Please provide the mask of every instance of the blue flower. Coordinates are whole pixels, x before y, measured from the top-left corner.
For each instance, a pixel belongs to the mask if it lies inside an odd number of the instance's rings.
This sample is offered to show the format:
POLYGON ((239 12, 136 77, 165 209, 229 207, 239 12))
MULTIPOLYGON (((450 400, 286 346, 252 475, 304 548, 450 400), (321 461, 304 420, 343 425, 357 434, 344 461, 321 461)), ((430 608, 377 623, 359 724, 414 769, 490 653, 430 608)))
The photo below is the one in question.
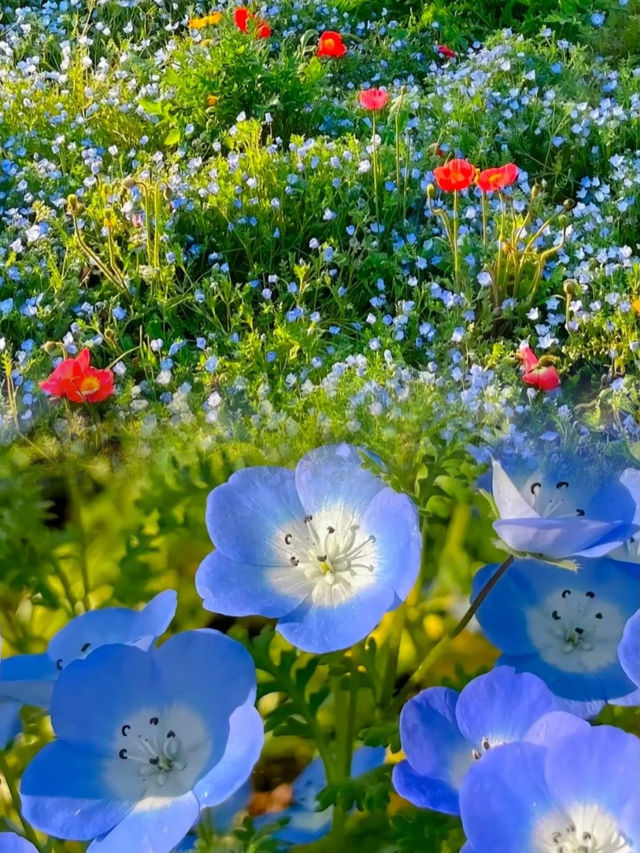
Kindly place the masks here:
POLYGON ((624 671, 636 689, 631 693, 619 699, 612 700, 612 704, 623 705, 640 705, 640 610, 639 610, 628 620, 623 631, 622 638, 618 647, 618 658, 624 671))
MULTIPOLYGON (((519 671, 533 672, 545 681, 552 691, 560 697, 575 700, 608 700, 628 694, 633 688, 617 657, 617 647, 626 621, 636 608, 640 589, 637 567, 607 558, 595 560, 579 559, 577 572, 573 573, 533 559, 517 559, 491 591, 478 609, 477 618, 486 637, 504 653, 501 662, 513 666, 519 671)), ((480 569, 474 578, 472 599, 497 569, 495 564, 480 569)))
POLYGON ((248 777, 264 742, 262 721, 254 705, 256 689, 255 666, 243 646, 219 632, 204 629, 178 634, 159 647, 144 651, 133 646, 105 645, 85 659, 70 664, 61 674, 52 696, 51 719, 57 739, 43 748, 26 769, 21 788, 24 817, 37 829, 63 839, 92 840, 90 853, 119 853, 136 850, 140 853, 167 853, 180 842, 198 819, 201 810, 226 800, 248 777))
POLYGON ((594 476, 589 460, 575 455, 552 456, 539 468, 532 470, 523 464, 516 465, 511 477, 500 462, 494 459, 492 490, 500 518, 493 526, 502 540, 513 550, 554 559, 582 556, 596 557, 604 555, 626 542, 639 528, 633 521, 637 504, 627 485, 626 471, 620 479, 608 472, 603 478, 594 476))
MULTIPOLYGON (((266 814, 255 820, 256 826, 263 826, 268 823, 285 818, 289 821, 286 826, 274 833, 274 838, 292 844, 307 844, 324 836, 331 828, 333 812, 333 806, 318 812, 316 797, 327 785, 325 769, 321 759, 317 758, 310 763, 295 780, 292 785, 292 800, 287 808, 275 814, 266 814)), ((354 752, 352 760, 351 773, 352 778, 356 778, 370 771, 384 763, 385 751, 383 747, 362 747, 354 752)))
POLYGON ((0 832, 0 853, 37 853, 35 846, 29 841, 23 837, 11 832, 0 832))
MULTIPOLYGON (((230 831, 239 812, 246 809, 251 793, 251 786, 249 780, 242 785, 230 796, 220 804, 206 811, 206 817, 207 825, 212 827, 215 832, 223 835, 230 831)), ((190 853, 194 851, 198 836, 195 831, 189 833, 175 848, 176 853, 190 853)))
POLYGON ((470 767, 490 749, 506 743, 524 739, 532 725, 545 715, 558 710, 561 706, 543 681, 528 673, 519 674, 509 667, 501 666, 473 680, 460 692, 444 687, 427 688, 409 701, 402 710, 400 720, 401 745, 407 759, 394 766, 393 785, 399 794, 416 806, 459 815, 458 795, 461 782, 470 767))
POLYGON ((167 590, 155 596, 141 611, 115 607, 89 611, 72 620, 56 633, 50 641, 46 653, 18 655, 6 659, 0 671, 0 748, 12 739, 20 731, 19 709, 24 704, 48 708, 55 683, 62 670, 73 661, 87 656, 101 646, 112 643, 135 645, 146 650, 165 631, 174 616, 176 607, 176 592, 167 590))
POLYGON ((462 822, 468 841, 465 853, 560 853, 632 853, 640 844, 638 789, 640 785, 640 741, 634 736, 610 726, 591 727, 584 723, 579 729, 562 737, 553 738, 546 746, 524 742, 509 744, 492 752, 473 766, 463 781, 460 796, 462 822))
POLYGON ((364 467, 356 449, 344 444, 321 447, 305 455, 294 470, 277 467, 254 467, 237 472, 209 495, 206 518, 209 533, 217 549, 200 565, 195 582, 207 610, 234 616, 255 614, 278 619, 278 630, 289 642, 307 651, 321 653, 346 648, 366 636, 387 612, 406 598, 417 577, 420 563, 421 543, 416 510, 408 497, 395 492, 364 467))

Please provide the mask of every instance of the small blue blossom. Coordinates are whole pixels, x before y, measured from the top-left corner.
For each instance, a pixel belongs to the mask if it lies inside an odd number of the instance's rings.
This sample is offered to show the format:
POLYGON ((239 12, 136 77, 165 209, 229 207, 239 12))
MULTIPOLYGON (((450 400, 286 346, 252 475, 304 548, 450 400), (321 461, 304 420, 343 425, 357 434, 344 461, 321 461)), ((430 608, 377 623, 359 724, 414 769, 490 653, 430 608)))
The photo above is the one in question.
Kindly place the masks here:
POLYGON ((206 518, 208 530, 216 550, 203 561, 196 575, 196 586, 207 610, 232 616, 255 614, 278 619, 278 631, 291 643, 307 651, 320 653, 345 648, 365 637, 387 612, 404 600, 415 581, 420 563, 421 542, 415 507, 407 496, 398 494, 362 466, 358 451, 347 444, 319 447, 303 457, 294 470, 276 467, 253 467, 237 472, 209 495, 206 518))

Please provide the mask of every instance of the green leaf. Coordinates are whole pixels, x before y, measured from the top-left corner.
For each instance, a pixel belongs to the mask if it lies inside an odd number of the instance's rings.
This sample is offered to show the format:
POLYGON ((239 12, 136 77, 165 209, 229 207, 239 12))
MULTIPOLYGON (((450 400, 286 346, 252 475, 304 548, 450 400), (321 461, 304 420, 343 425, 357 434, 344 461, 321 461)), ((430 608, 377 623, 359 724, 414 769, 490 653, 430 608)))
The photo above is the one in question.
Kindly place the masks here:
POLYGON ((170 146, 178 144, 181 140, 181 131, 177 128, 173 128, 167 135, 164 140, 164 144, 170 146))

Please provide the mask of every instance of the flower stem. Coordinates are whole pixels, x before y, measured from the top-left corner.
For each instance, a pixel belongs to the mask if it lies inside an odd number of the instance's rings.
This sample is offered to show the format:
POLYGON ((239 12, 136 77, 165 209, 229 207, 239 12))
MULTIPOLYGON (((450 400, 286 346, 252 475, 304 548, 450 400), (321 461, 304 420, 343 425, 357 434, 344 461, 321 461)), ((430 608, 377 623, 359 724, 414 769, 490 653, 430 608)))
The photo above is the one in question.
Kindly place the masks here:
POLYGON ((374 197, 376 216, 376 225, 380 226, 379 196, 378 189, 378 162, 377 149, 376 126, 375 111, 372 114, 372 159, 373 173, 374 197))
POLYGON ((452 239, 452 244, 454 263, 454 279, 457 287, 459 281, 459 262, 458 239, 458 230, 459 226, 458 219, 459 195, 458 191, 454 189, 453 212, 452 239))
POLYGON ((20 797, 18 789, 10 767, 6 759, 4 751, 0 750, 0 773, 4 778, 11 800, 13 807, 16 812, 26 838, 35 846, 38 851, 42 849, 36 834, 30 825, 24 818, 22 814, 20 797))
POLYGON ((405 622, 405 605, 401 604, 393 613, 391 625, 389 631, 387 643, 387 655, 383 675, 379 701, 380 707, 384 709, 390 700, 392 696, 397 673, 397 669, 400 646, 405 622))

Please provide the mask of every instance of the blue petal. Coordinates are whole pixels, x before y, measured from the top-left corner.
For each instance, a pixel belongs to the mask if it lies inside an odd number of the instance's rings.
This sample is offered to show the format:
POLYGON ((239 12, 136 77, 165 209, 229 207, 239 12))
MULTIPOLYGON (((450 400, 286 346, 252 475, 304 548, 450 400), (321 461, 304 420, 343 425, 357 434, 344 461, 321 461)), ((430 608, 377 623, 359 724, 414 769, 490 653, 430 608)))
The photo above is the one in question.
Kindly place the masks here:
POLYGON ((0 835, 0 853, 37 853, 36 849, 33 844, 24 838, 14 833, 8 832, 2 832, 0 835))
POLYGON ((374 572, 377 583, 382 583, 391 587, 402 602, 407 597, 418 576, 421 562, 422 541, 416 508, 408 496, 400 494, 389 488, 384 488, 375 495, 362 518, 362 529, 368 534, 374 535, 378 559, 374 572))
POLYGON ((218 805, 208 811, 209 815, 214 828, 217 833, 223 834, 228 832, 232 828, 236 816, 247 808, 251 795, 251 785, 249 781, 245 781, 237 790, 218 805))
MULTIPOLYGON (((537 603, 539 597, 533 585, 533 577, 539 570, 548 568, 541 561, 517 559, 496 584, 477 611, 477 618, 487 639, 501 650, 510 654, 524 655, 535 651, 527 632, 525 608, 537 603)), ((479 570, 473 578, 471 602, 498 569, 498 564, 490 564, 479 570)))
POLYGON ((10 700, 0 699, 0 750, 5 749, 10 742, 17 736, 21 729, 21 722, 20 715, 21 703, 10 700))
POLYGON ((89 840, 108 831, 126 815, 141 792, 132 791, 129 799, 115 799, 106 780, 110 773, 118 773, 117 759, 107 759, 75 747, 61 741, 54 741, 43 748, 28 766, 22 778, 21 792, 23 815, 37 829, 60 838, 79 840, 89 840))
POLYGON ((326 834, 331 828, 333 809, 332 805, 319 813, 297 805, 292 806, 278 813, 265 815, 255 824, 261 826, 282 819, 289 819, 289 823, 281 829, 274 833, 273 838, 292 844, 307 844, 317 840, 326 834))
POLYGON ((13 656, 4 660, 0 669, 0 699, 6 698, 30 705, 48 708, 54 684, 59 674, 58 670, 53 662, 47 654, 27 654, 13 656))
MULTIPOLYGON (((233 810, 230 815, 229 824, 236 813, 248 800, 245 784, 260 754, 264 740, 264 728, 261 716, 252 704, 243 704, 232 713, 229 723, 229 735, 224 753, 218 763, 194 786, 194 792, 202 808, 220 804, 221 810, 225 801, 233 800, 232 796, 237 790, 245 791, 243 803, 238 805, 234 802, 229 803, 233 810)), ((221 823, 224 819, 224 811, 219 815, 216 808, 214 823, 217 829, 221 829, 221 823)))
POLYGON ((595 557, 605 555, 614 548, 624 543, 633 533, 634 527, 625 522, 611 522, 585 518, 538 518, 525 518, 501 519, 493 523, 494 530, 506 544, 515 551, 541 555, 553 559, 561 559, 579 555, 595 557))
POLYGON ((628 835, 634 850, 640 842, 640 801, 637 795, 640 785, 640 741, 634 736, 611 726, 596 726, 569 736, 557 742, 549 752, 546 760, 545 773, 550 792, 559 807, 565 807, 568 813, 577 806, 596 804, 615 818, 621 830, 628 835))
POLYGON ((558 709, 558 704, 553 694, 541 679, 528 673, 517 673, 512 667, 500 666, 490 672, 473 679, 462 691, 457 703, 455 713, 460 732, 471 743, 480 749, 483 738, 487 738, 491 746, 520 740, 532 724, 545 714, 558 709))
POLYGON ((640 686, 640 609, 626 622, 621 641, 618 647, 618 654, 620 662, 627 676, 636 686, 640 686))
POLYGON ((546 751, 543 747, 521 742, 504 745, 490 751, 472 766, 462 782, 460 793, 460 805, 463 827, 468 841, 475 850, 485 853, 528 853, 534 849, 531 840, 534 828, 539 817, 547 815, 553 809, 544 775, 544 760, 546 751))
POLYGON ((368 747, 364 746, 355 750, 352 758, 351 771, 351 777, 355 779, 364 774, 380 766, 384 763, 386 751, 384 747, 368 747))
POLYGON ((553 711, 543 716, 535 722, 523 736, 524 741, 548 748, 554 741, 575 733, 589 729, 589 723, 585 720, 563 711, 553 711))
POLYGON ((326 774, 323 761, 319 758, 314 758, 296 778, 292 784, 292 802, 313 811, 317 805, 316 800, 317 794, 321 792, 327 785, 326 774))
POLYGON ((287 530, 295 531, 303 526, 304 511, 296 491, 294 471, 284 468, 255 466, 234 473, 226 483, 217 487, 209 494, 206 512, 206 521, 209 534, 216 548, 228 557, 241 562, 267 566, 276 565, 289 566, 289 554, 285 548, 284 537, 287 530))
POLYGON ((362 516, 376 494, 385 487, 383 482, 371 472, 363 467, 361 459, 356 448, 346 444, 323 446, 310 451, 299 461, 295 471, 295 481, 298 495, 306 512, 312 514, 324 510, 331 510, 334 526, 338 529, 346 529, 353 523, 353 519, 362 516))
POLYGON ((453 815, 459 815, 458 790, 442 779, 431 776, 421 775, 414 771, 408 761, 405 760, 395 765, 392 774, 393 787, 399 795, 417 807, 433 810, 453 815))
POLYGON ((307 652, 324 653, 346 648, 363 639, 379 622, 384 614, 397 599, 390 588, 373 584, 364 589, 356 590, 353 594, 345 593, 344 585, 336 583, 331 588, 319 582, 306 600, 293 611, 279 620, 277 630, 293 645, 307 652))
POLYGON ((203 606, 212 612, 235 616, 260 615, 271 618, 283 616, 296 608, 311 590, 311 585, 302 573, 290 565, 284 566, 280 565, 268 566, 242 563, 227 557, 218 549, 204 558, 196 574, 196 588, 203 601, 203 606))
POLYGON ((596 717, 607 703, 602 700, 590 700, 586 701, 574 700, 569 699, 556 695, 560 710, 579 717, 583 719, 588 720, 596 717))
POLYGON ((640 705, 640 690, 637 689, 624 696, 609 700, 609 704, 624 707, 635 707, 640 705))
POLYGON ((402 709, 400 717, 400 736, 402 748, 413 769, 421 775, 430 775, 449 780, 447 769, 452 754, 464 748, 471 758, 472 745, 467 742, 459 730, 456 718, 455 709, 460 694, 450 688, 432 687, 424 690, 408 701, 402 709))
POLYGON ((67 666, 71 661, 85 657, 101 646, 108 644, 136 644, 143 648, 148 648, 157 637, 164 633, 175 613, 176 601, 176 593, 171 589, 159 594, 141 611, 115 607, 90 611, 75 618, 61 629, 51 640, 48 647, 49 657, 61 668, 67 666))
POLYGON ((189 792, 179 797, 167 798, 147 798, 137 803, 133 810, 105 836, 94 841, 89 847, 87 853, 123 853, 123 851, 136 851, 136 853, 169 853, 181 841, 198 818, 200 810, 197 799, 189 792))

